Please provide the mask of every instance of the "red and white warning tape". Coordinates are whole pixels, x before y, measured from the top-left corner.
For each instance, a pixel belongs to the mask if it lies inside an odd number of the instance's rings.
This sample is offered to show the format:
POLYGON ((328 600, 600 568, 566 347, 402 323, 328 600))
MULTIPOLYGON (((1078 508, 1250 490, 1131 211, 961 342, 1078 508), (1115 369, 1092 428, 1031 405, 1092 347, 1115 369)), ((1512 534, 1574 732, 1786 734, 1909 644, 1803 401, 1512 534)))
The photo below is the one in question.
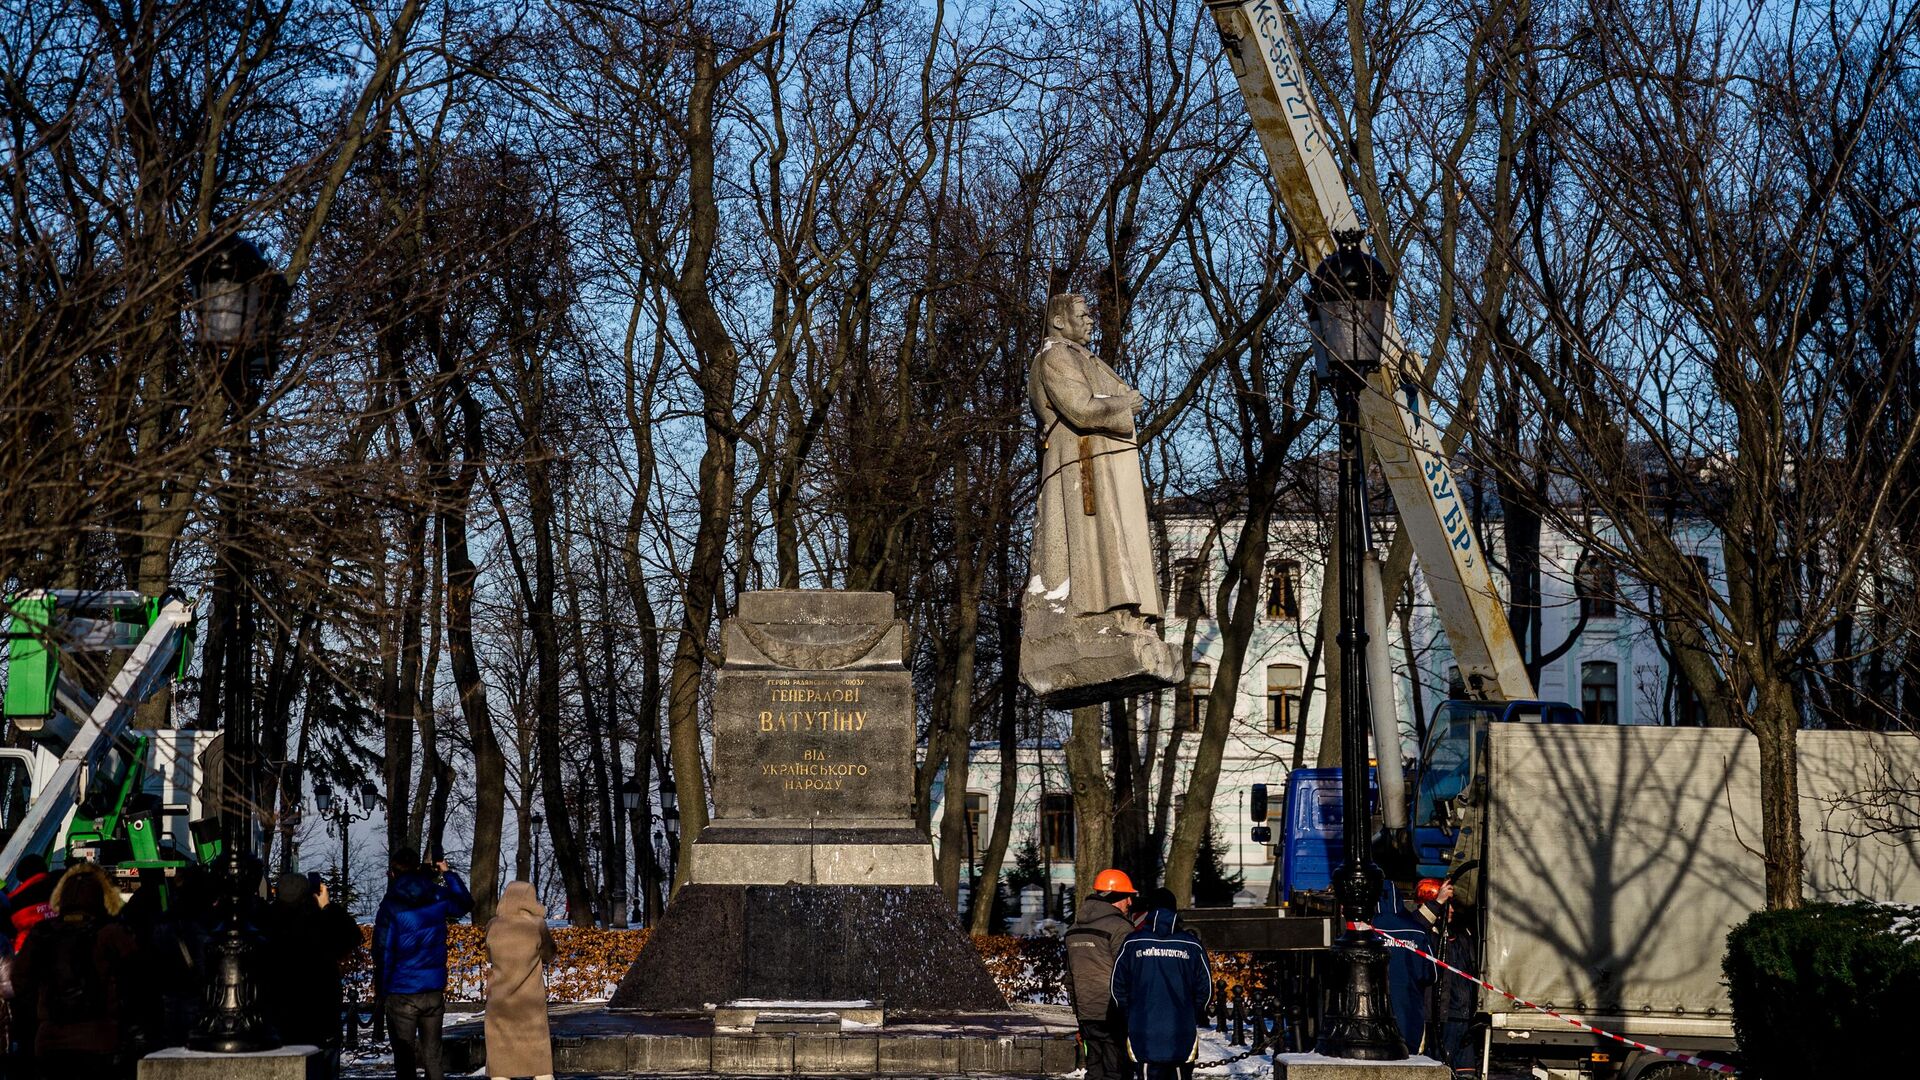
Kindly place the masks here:
POLYGON ((1350 929, 1373 931, 1387 946, 1409 950, 1439 967, 1500 995, 1517 1004, 1559 1019, 1575 1027, 1635 1048, 1696 1067, 1727 1075, 1737 1075, 1737 1070, 1732 1066, 1661 1048, 1601 1029, 1538 1004, 1523 999, 1472 974, 1445 962, 1410 943, 1388 934, 1369 924, 1350 922, 1346 925, 1350 929))

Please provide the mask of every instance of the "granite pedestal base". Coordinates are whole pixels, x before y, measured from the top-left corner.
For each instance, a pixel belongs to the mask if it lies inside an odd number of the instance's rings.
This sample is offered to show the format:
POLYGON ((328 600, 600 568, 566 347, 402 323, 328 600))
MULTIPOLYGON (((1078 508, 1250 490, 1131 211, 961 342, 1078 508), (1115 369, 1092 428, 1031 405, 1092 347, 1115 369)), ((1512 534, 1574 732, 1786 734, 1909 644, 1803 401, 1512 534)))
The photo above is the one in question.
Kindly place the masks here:
POLYGON ((707 1017, 720 1005, 742 999, 795 1003, 864 1000, 885 1008, 887 1016, 1004 1012, 1008 1005, 937 887, 877 885, 749 885, 691 884, 682 888, 609 1002, 613 1009, 707 1017))
POLYGON ((137 1080, 320 1080, 324 1075, 325 1053, 313 1046, 291 1046, 249 1054, 216 1054, 189 1050, 184 1047, 161 1050, 142 1058, 137 1065, 137 1080))
MULTIPOLYGON (((595 1005, 554 1006, 550 1018, 557 1073, 598 1075, 929 1076, 1047 1077, 1064 1075, 1076 1068, 1075 1026, 1070 1010, 1054 1006, 1025 1006, 991 1013, 959 1014, 933 1020, 888 1022, 875 1028, 850 1023, 834 1033, 722 1032, 705 1018, 673 1018, 612 1011, 595 1005)), ((482 1024, 474 1021, 451 1026, 445 1033, 448 1075, 471 1073, 485 1063, 482 1024)))
POLYGON ((1327 1057, 1313 1053, 1277 1054, 1274 1069, 1275 1080, 1449 1080, 1453 1070, 1436 1060, 1420 1055, 1397 1061, 1369 1061, 1327 1057))

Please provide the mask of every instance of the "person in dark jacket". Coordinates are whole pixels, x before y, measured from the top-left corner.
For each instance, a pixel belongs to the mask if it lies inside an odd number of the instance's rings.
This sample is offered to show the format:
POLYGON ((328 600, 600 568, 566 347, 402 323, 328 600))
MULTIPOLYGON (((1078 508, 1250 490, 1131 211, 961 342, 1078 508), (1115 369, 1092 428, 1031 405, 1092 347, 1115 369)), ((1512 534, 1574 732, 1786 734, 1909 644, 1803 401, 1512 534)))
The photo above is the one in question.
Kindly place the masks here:
MULTIPOLYGON (((1478 1075, 1479 1049, 1470 1035, 1478 1006, 1477 986, 1465 979, 1450 974, 1440 988, 1434 1010, 1439 1029, 1439 1046, 1428 1049, 1432 1056, 1454 1068, 1456 1076, 1478 1075)), ((1448 964, 1477 974, 1479 956, 1472 909, 1463 905, 1455 893, 1455 882, 1450 879, 1441 884, 1434 896, 1415 907, 1414 916, 1429 932, 1430 938, 1443 943, 1439 954, 1448 964)))
POLYGON ((181 867, 173 880, 166 908, 153 923, 150 939, 145 943, 152 1000, 148 1003, 156 1017, 157 1045, 179 1046, 184 1044, 204 1012, 210 953, 216 919, 215 886, 199 865, 181 867))
MULTIPOLYGON (((1421 1053, 1427 1020, 1428 1002, 1438 971, 1431 962, 1409 949, 1389 947, 1387 972, 1389 999, 1396 1025, 1410 1052, 1421 1053)), ((1378 932, 1426 952, 1433 952, 1433 947, 1426 923, 1403 906, 1393 885, 1388 882, 1382 890, 1382 899, 1372 924, 1378 932)))
POLYGON ((385 1014, 394 1051, 397 1080, 414 1080, 421 1070, 430 1080, 444 1080, 441 1045, 447 975, 447 923, 473 910, 472 897, 459 877, 443 859, 436 861, 431 871, 422 870, 417 853, 401 847, 390 858, 391 883, 377 913, 373 937, 375 991, 385 1000, 385 1014))
MULTIPOLYGON (((57 876, 48 872, 44 856, 34 853, 23 856, 17 866, 16 881, 0 901, 0 910, 6 918, 6 940, 2 943, 9 970, 7 1000, 4 1004, 7 1016, 6 1032, 0 1039, 0 1060, 11 1065, 30 1060, 34 1030, 37 1024, 35 1002, 23 996, 11 977, 11 966, 24 944, 30 928, 49 914, 47 903, 58 880, 57 876), (18 1058, 10 1052, 17 1042, 18 1058)), ((17 1068, 4 1075, 28 1075, 17 1068)))
POLYGON ((1125 1030, 1123 1013, 1111 1007, 1109 993, 1114 962, 1122 943, 1134 928, 1128 915, 1136 892, 1128 876, 1116 869, 1107 869, 1095 877, 1095 890, 1076 908, 1074 925, 1064 936, 1069 976, 1069 990, 1086 1055, 1086 1080, 1123 1080, 1132 1074, 1125 1061, 1125 1030))
POLYGON ((1125 1015, 1128 1048, 1133 1060, 1146 1066, 1146 1080, 1190 1080, 1197 1049, 1197 1028, 1211 998, 1212 978, 1205 951, 1196 934, 1180 928, 1177 914, 1166 905, 1148 913, 1139 928, 1124 941, 1114 966, 1110 996, 1125 1015))
POLYGON ((327 1075, 333 1072, 342 1035, 342 963, 360 947, 360 929, 339 906, 330 904, 324 883, 317 891, 306 874, 288 873, 280 877, 271 914, 267 920, 267 935, 263 956, 263 998, 267 1013, 287 1045, 313 1045, 327 1052, 327 1075))
POLYGON ((71 867, 56 890, 53 915, 35 925, 15 964, 15 984, 30 991, 22 996, 37 1002, 34 1057, 44 1080, 76 1080, 81 1077, 106 1080, 131 1074, 126 1023, 128 978, 138 946, 128 927, 111 920, 102 880, 107 876, 88 863, 71 867))

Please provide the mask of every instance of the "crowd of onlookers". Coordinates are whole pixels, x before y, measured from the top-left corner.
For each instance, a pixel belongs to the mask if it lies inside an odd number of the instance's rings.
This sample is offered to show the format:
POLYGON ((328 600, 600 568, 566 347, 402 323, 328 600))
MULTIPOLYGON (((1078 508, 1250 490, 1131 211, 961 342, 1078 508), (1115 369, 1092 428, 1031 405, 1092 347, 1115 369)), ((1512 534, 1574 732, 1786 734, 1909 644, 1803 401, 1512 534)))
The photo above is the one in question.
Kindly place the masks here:
MULTIPOLYGON (((205 1012, 217 924, 216 883, 198 866, 179 867, 170 877, 149 869, 127 900, 114 876, 97 864, 78 861, 55 873, 38 855, 24 857, 0 904, 10 932, 0 944, 0 1036, 7 1078, 129 1077, 140 1055, 186 1043, 205 1012)), ((248 939, 257 952, 254 1008, 287 1040, 338 1051, 342 964, 361 944, 360 928, 341 907, 330 903, 326 885, 316 875, 282 874, 269 900, 256 882, 249 890, 248 939)))
MULTIPOLYGON (((106 868, 82 861, 52 872, 43 858, 27 856, 0 901, 0 1080, 118 1080, 133 1076, 142 1055, 189 1044, 226 987, 218 986, 216 948, 226 914, 215 879, 198 866, 145 872, 129 900, 106 868)), ((318 875, 283 873, 268 891, 254 869, 240 888, 253 998, 245 1004, 282 1045, 318 1047, 326 1076, 337 1074, 343 1034, 343 971, 362 941, 360 928, 318 875)), ((474 909, 467 887, 442 858, 425 864, 409 849, 391 854, 389 884, 373 927, 373 986, 390 1036, 399 1080, 443 1080, 441 1032, 447 981, 447 925, 474 909)), ((489 1076, 543 1076, 552 1073, 544 968, 555 952, 543 909, 525 881, 507 886, 486 934, 490 962, 486 1030, 489 1076)))

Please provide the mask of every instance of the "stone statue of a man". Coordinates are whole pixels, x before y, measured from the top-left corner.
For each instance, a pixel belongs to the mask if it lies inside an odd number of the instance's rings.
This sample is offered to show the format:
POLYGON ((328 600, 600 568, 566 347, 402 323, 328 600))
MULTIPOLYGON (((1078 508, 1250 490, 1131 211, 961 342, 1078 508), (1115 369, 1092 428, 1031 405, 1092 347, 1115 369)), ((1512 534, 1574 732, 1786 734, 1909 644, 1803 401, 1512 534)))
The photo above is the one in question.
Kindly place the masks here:
POLYGON ((1047 307, 1047 336, 1033 362, 1028 391, 1042 434, 1041 475, 1028 586, 1023 599, 1022 679, 1049 705, 1067 708, 1160 688, 1178 681, 1181 665, 1153 628, 1164 610, 1154 566, 1134 418, 1143 398, 1086 346, 1093 326, 1083 297, 1066 293, 1051 298, 1047 307))

